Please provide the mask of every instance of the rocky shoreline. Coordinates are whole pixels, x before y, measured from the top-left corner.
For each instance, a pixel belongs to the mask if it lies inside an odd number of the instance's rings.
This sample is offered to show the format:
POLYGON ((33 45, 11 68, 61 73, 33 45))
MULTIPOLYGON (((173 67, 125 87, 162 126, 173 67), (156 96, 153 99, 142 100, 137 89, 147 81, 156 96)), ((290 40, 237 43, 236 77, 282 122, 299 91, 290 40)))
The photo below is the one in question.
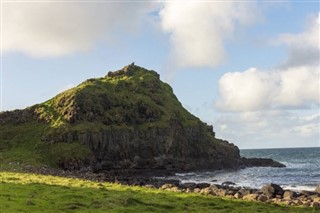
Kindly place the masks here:
MULTIPOLYGON (((160 171, 157 172, 153 171, 131 171, 119 170, 105 171, 102 173, 95 173, 88 169, 90 168, 76 171, 68 171, 60 169, 55 169, 47 167, 37 167, 27 166, 19 170, 19 172, 24 172, 40 174, 82 179, 101 182, 105 181, 132 186, 139 186, 180 193, 197 193, 209 196, 221 197, 268 203, 276 205, 297 206, 312 207, 316 209, 320 209, 320 185, 318 185, 315 191, 307 191, 303 190, 301 191, 285 190, 278 185, 273 183, 264 186, 260 189, 251 188, 238 186, 234 183, 226 181, 221 184, 214 184, 189 182, 181 183, 179 180, 162 178, 154 178, 154 174, 160 174, 160 171)), ((172 171, 167 174, 168 175, 172 175, 172 171)))

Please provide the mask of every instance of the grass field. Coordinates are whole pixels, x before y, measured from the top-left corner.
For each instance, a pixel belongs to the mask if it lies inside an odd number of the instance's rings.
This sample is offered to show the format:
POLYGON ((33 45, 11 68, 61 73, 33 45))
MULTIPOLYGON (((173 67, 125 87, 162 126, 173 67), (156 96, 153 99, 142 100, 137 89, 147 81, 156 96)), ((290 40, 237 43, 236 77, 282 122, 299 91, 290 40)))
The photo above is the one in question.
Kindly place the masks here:
POLYGON ((73 178, 67 178, 33 174, 6 172, 1 172, 1 213, 10 212, 227 212, 241 212, 245 213, 252 212, 320 212, 319 210, 309 208, 277 206, 258 202, 250 202, 232 199, 227 199, 191 193, 178 193, 141 187, 133 187, 104 182, 105 183, 82 180, 73 178))

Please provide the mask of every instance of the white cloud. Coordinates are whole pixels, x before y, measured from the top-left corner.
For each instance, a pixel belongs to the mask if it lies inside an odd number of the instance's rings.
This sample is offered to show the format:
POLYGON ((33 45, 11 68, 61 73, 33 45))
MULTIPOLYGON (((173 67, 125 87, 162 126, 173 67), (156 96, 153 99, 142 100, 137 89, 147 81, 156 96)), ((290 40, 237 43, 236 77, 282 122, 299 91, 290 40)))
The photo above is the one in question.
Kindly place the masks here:
POLYGON ((241 148, 246 148, 259 147, 263 148, 270 147, 291 147, 293 144, 298 147, 309 146, 320 146, 319 129, 320 116, 318 112, 310 112, 307 114, 302 114, 295 111, 272 110, 268 111, 245 112, 235 113, 221 113, 214 122, 216 131, 218 137, 226 139, 240 145, 241 148))
POLYGON ((286 63, 282 66, 289 66, 312 65, 319 65, 320 61, 320 13, 316 16, 311 14, 307 21, 307 27, 305 31, 301 33, 297 34, 290 34, 288 33, 280 35, 276 41, 277 44, 283 44, 287 45, 288 49, 288 57, 286 63))
POLYGON ((282 70, 262 71, 255 68, 251 68, 243 72, 234 72, 223 75, 219 81, 220 100, 217 101, 216 105, 220 110, 231 111, 254 111, 267 109, 286 108, 300 108, 311 107, 315 105, 318 106, 320 102, 319 87, 320 89, 320 71, 318 66, 304 66, 302 67, 293 67, 282 70))
POLYGON ((200 67, 202 66, 215 67, 221 63, 226 59, 224 44, 225 39, 232 37, 239 25, 246 25, 251 23, 256 20, 258 16, 256 12, 258 10, 253 2, 247 3, 243 2, 239 3, 233 2, 214 2, 178 1, 173 2, 165 2, 164 7, 160 13, 163 31, 170 33, 170 39, 172 47, 171 59, 174 64, 179 67, 200 67))
POLYGON ((230 72, 223 75, 219 81, 219 89, 220 97, 215 103, 216 109, 222 110, 222 112, 215 121, 217 136, 225 138, 238 144, 243 148, 261 147, 265 147, 320 146, 320 116, 319 112, 320 102, 320 79, 319 52, 320 48, 319 25, 320 16, 313 16, 309 21, 305 31, 297 34, 283 34, 278 37, 277 44, 285 44, 288 52, 288 57, 286 62, 276 68, 268 70, 263 70, 256 68, 251 68, 241 72, 230 72))
POLYGON ((38 3, 5 2, 3 5, 2 24, 3 22, 3 49, 4 53, 14 51, 21 52, 35 57, 56 56, 62 56, 74 53, 80 51, 89 51, 98 41, 105 41, 115 36, 115 32, 131 32, 137 29, 143 18, 151 11, 153 11, 155 5, 152 3, 140 3, 108 2, 92 3, 84 2, 70 3, 52 2, 38 3))
POLYGON ((286 108, 309 108, 315 106, 319 107, 320 101, 320 81, 319 52, 320 48, 319 25, 320 16, 313 16, 308 23, 308 27, 304 32, 297 34, 283 34, 278 38, 277 42, 284 43, 288 46, 289 55, 288 60, 285 66, 280 66, 272 70, 260 70, 256 68, 251 68, 242 72, 233 72, 227 73, 220 78, 219 83, 220 98, 215 105, 220 109, 234 111, 253 111, 269 109, 286 108), (311 53, 317 53, 313 56, 311 53))

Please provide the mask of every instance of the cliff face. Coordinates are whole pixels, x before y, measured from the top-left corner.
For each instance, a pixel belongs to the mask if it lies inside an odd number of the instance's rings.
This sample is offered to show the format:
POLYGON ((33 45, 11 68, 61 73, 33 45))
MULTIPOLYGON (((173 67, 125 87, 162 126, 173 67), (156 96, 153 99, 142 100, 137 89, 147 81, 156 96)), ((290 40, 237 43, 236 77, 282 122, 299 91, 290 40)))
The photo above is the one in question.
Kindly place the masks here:
POLYGON ((54 166, 59 166, 66 169, 80 169, 86 166, 90 166, 95 170, 122 169, 172 169, 176 170, 219 169, 238 168, 243 165, 238 148, 232 144, 216 138, 212 127, 204 123, 184 109, 173 93, 171 88, 168 84, 161 82, 157 73, 134 65, 130 65, 115 72, 110 72, 104 78, 90 79, 74 88, 68 90, 41 104, 35 105, 26 109, 0 113, 0 124, 3 130, 1 150, 5 152, 12 152, 17 146, 26 147, 26 151, 33 152, 37 157, 36 161, 42 162, 54 166), (34 125, 33 131, 21 131, 22 127, 34 125), (33 143, 21 135, 33 135, 33 143), (37 130, 37 134, 31 132, 37 130))
MULTIPOLYGON (((225 141, 213 138, 213 135, 204 124, 200 123, 199 124, 190 126, 183 126, 180 124, 174 124, 167 128, 160 128, 154 127, 146 129, 113 129, 96 132, 86 132, 82 133, 76 132, 70 132, 52 137, 47 141, 58 142, 62 141, 68 143, 75 141, 88 146, 92 152, 94 157, 93 169, 97 170, 118 169, 165 169, 186 170, 209 169, 215 170, 218 169, 238 168, 242 164, 237 147, 225 141)), ((68 165, 61 166, 68 168, 68 165)))

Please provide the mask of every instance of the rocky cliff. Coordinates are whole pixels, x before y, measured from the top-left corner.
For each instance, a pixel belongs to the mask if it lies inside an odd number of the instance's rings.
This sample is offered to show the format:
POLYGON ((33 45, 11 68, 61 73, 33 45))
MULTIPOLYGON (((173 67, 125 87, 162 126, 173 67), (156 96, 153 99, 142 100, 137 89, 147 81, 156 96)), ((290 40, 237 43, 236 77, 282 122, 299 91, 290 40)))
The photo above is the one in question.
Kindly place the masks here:
POLYGON ((159 75, 155 72, 132 64, 117 71, 108 73, 105 77, 87 80, 78 86, 68 90, 43 103, 32 106, 26 109, 0 113, 0 123, 3 134, 1 134, 1 149, 10 160, 36 164, 41 163, 66 169, 79 169, 89 166, 95 170, 122 169, 147 169, 186 170, 209 169, 213 170, 222 169, 237 169, 245 165, 239 154, 239 149, 234 145, 220 139, 215 138, 213 127, 204 123, 184 109, 174 94, 170 86, 160 80, 159 75), (28 155, 32 160, 24 158, 28 155), (20 149, 17 155, 16 149, 20 149))

